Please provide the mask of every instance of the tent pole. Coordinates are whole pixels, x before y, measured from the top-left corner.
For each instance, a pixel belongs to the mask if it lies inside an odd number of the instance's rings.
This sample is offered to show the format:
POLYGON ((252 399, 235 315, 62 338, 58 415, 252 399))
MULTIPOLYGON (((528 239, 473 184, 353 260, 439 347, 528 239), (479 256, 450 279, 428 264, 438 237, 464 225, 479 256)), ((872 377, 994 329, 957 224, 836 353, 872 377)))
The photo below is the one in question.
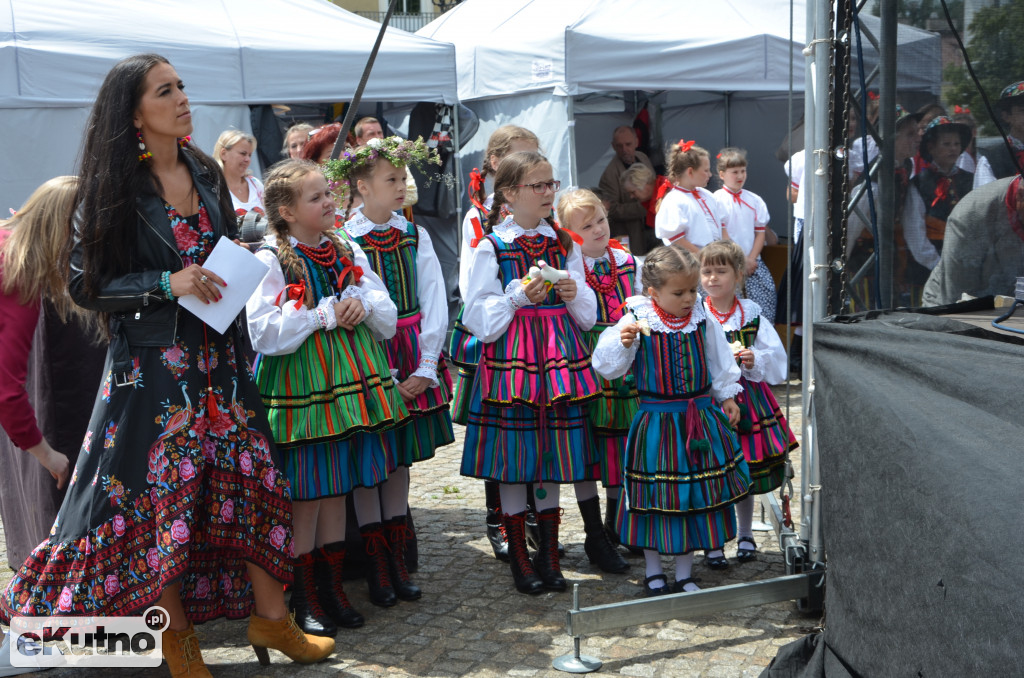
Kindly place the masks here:
POLYGON ((463 217, 462 206, 462 175, 461 146, 459 132, 459 111, 460 105, 457 101, 453 106, 452 127, 455 165, 455 180, 457 219, 457 235, 458 252, 462 251, 463 230, 461 227, 463 217))
POLYGON ((880 191, 879 202, 878 241, 875 245, 879 261, 879 276, 876 282, 883 308, 892 308, 896 305, 893 281, 894 259, 895 183, 895 127, 897 36, 897 0, 881 0, 880 7, 881 21, 880 72, 879 122, 881 139, 878 178, 880 191))
POLYGON ((569 151, 570 173, 570 184, 576 188, 578 185, 578 178, 576 160, 575 125, 574 106, 574 96, 570 94, 566 96, 566 104, 569 151))
POLYGON ((724 94, 725 99, 724 103, 725 109, 724 122, 725 126, 724 133, 724 145, 727 147, 731 146, 731 139, 730 135, 731 123, 731 101, 732 93, 728 92, 724 94))

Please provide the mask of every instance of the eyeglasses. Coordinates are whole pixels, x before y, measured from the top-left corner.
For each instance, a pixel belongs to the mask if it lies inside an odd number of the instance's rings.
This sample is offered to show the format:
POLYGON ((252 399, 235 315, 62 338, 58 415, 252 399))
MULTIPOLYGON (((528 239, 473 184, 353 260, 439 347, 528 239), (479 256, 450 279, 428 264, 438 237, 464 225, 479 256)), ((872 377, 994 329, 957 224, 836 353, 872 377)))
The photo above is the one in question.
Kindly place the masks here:
POLYGON ((517 184, 516 187, 531 188, 535 194, 544 194, 549 189, 556 193, 559 190, 561 182, 557 180, 552 180, 547 182, 541 182, 530 184, 517 184))

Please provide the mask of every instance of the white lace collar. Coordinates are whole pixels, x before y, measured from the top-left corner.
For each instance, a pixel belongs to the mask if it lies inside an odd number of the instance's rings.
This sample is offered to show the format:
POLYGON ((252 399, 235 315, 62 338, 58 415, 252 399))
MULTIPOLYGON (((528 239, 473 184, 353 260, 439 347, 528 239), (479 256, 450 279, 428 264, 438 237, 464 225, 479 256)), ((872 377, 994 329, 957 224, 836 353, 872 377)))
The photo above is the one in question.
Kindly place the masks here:
MULTIPOLYGON (((624 250, 616 248, 612 248, 612 252, 617 266, 623 266, 629 261, 629 254, 624 250)), ((588 269, 593 269, 594 264, 599 261, 607 260, 607 254, 594 258, 584 255, 584 260, 588 269)))
MULTIPOLYGON (((737 310, 722 325, 724 331, 728 332, 737 331, 760 315, 761 310, 759 305, 755 302, 749 299, 739 299, 742 310, 742 314, 737 310)), ((710 304, 710 297, 703 300, 705 304, 710 304)), ((706 315, 714 319, 714 315, 708 311, 706 315)))
POLYGON ((651 300, 645 297, 630 297, 629 309, 638 320, 646 320, 652 331, 667 333, 679 332, 686 333, 693 332, 706 317, 703 305, 699 298, 692 310, 689 323, 681 329, 670 328, 664 324, 653 307, 651 300))
POLYGON ((384 224, 377 224, 370 220, 360 209, 356 211, 355 215, 348 221, 344 224, 343 228, 351 237, 356 238, 361 237, 373 230, 385 230, 389 227, 405 232, 406 227, 406 221, 404 217, 394 213, 392 213, 388 221, 384 224))
MULTIPOLYGON (((264 243, 265 243, 276 250, 278 247, 278 240, 276 235, 268 233, 264 237, 264 243)), ((300 242, 293 236, 289 235, 289 243, 294 249, 300 242)), ((326 235, 322 235, 318 243, 318 245, 322 244, 330 239, 326 235)))
POLYGON ((546 222, 542 221, 536 229, 530 230, 525 229, 515 222, 510 215, 504 221, 493 227, 492 232, 494 235, 507 244, 513 243, 515 239, 525 234, 531 234, 538 233, 547 237, 557 239, 557 235, 551 226, 546 222))

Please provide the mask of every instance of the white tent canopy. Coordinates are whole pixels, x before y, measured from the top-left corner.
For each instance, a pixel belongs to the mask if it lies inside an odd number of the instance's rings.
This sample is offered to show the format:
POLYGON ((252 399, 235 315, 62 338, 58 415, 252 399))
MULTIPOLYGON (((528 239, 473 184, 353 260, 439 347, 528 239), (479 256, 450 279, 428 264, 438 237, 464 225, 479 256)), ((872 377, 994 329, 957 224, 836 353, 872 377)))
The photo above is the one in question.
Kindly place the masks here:
MULTIPOLYGON (((233 127, 250 131, 249 104, 334 102, 351 99, 381 25, 345 11, 325 0, 219 0, 215 2, 176 0, 127 3, 110 0, 0 0, 0 119, 4 132, 0 139, 0 207, 18 207, 35 187, 54 175, 72 173, 89 111, 103 77, 117 60, 136 53, 155 52, 168 58, 184 80, 193 108, 196 142, 208 152, 221 131, 233 127)), ((431 101, 452 104, 457 101, 454 47, 395 29, 388 29, 363 98, 368 101, 431 101)))
MULTIPOLYGON (((783 173, 773 154, 786 131, 790 65, 793 64, 796 118, 802 117, 805 15, 805 0, 793 4, 793 39, 790 43, 790 0, 557 0, 466 0, 417 32, 421 35, 456 44, 460 98, 478 114, 481 124, 477 135, 463 147, 470 167, 479 162, 489 134, 501 124, 516 123, 537 133, 559 179, 593 187, 611 158, 610 139, 614 126, 631 124, 634 112, 623 101, 623 92, 646 90, 663 109, 656 135, 663 132, 665 139, 695 138, 713 153, 726 143, 746 147, 753 167, 749 187, 766 198, 782 231, 785 211, 783 173), (611 92, 600 113, 585 113, 578 100, 580 95, 611 92)), ((937 92, 941 81, 939 36, 901 25, 899 89, 937 92)), ((869 74, 877 59, 877 51, 864 38, 865 66, 869 74)), ((863 15, 864 27, 878 36, 879 19, 863 15)))

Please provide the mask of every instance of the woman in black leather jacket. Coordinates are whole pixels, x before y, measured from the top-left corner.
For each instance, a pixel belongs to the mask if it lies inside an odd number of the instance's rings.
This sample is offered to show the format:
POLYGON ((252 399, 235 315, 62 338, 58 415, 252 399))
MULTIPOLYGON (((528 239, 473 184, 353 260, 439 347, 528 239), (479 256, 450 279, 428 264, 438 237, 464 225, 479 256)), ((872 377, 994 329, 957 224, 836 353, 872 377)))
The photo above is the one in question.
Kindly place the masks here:
POLYGON ((37 547, 0 598, 0 618, 22 615, 138 615, 156 603, 169 611, 170 625, 163 635, 163 650, 172 675, 208 676, 191 624, 223 616, 238 618, 250 615, 249 638, 262 664, 268 660, 266 648, 275 647, 299 662, 319 661, 335 649, 333 639, 304 636, 288 615, 280 583, 291 579, 291 506, 288 482, 280 471, 262 406, 236 325, 222 335, 179 306, 177 298, 191 293, 207 303, 217 303, 224 280, 201 266, 221 235, 235 238, 230 199, 224 179, 211 159, 187 142, 192 126, 188 98, 174 68, 158 55, 141 55, 118 62, 101 86, 88 127, 76 199, 75 236, 70 256, 70 293, 77 304, 108 316, 111 339, 105 374, 66 498, 47 540, 37 547))

